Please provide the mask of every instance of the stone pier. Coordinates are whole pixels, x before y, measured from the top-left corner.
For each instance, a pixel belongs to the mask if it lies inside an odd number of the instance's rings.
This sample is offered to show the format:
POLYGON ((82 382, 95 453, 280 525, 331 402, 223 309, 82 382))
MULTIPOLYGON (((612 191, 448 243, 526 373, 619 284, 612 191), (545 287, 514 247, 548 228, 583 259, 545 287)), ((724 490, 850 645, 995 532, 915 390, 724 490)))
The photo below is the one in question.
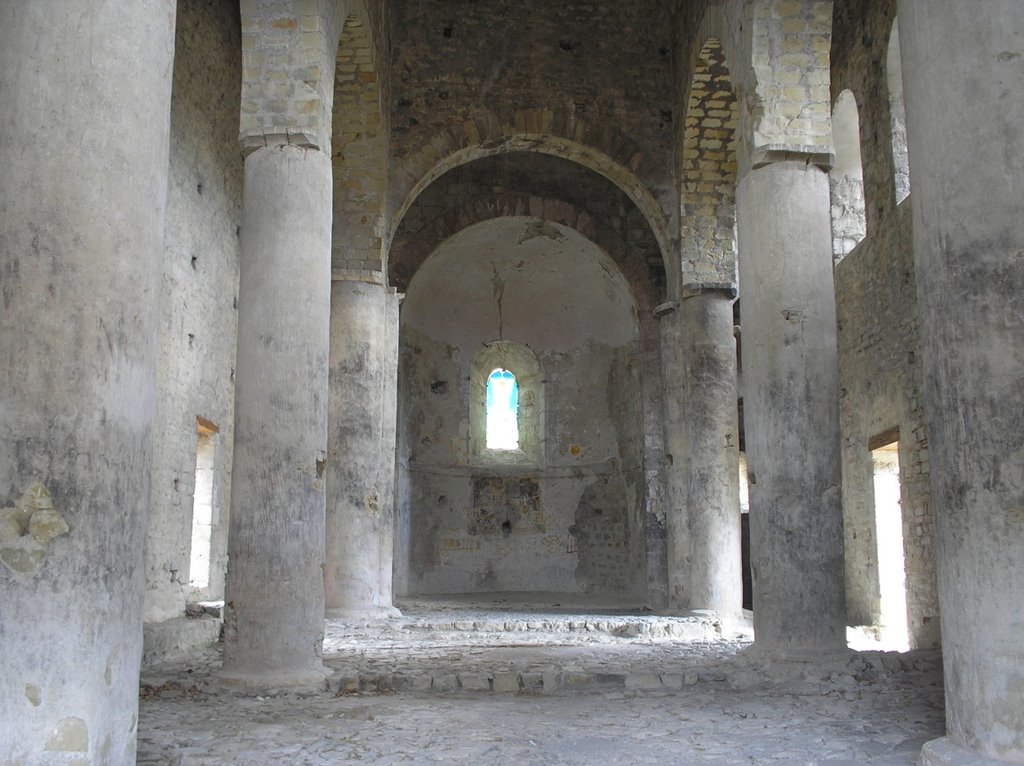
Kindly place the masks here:
POLYGON ((687 288, 677 309, 661 315, 666 445, 672 458, 668 467, 668 575, 671 609, 709 609, 727 616, 739 615, 742 605, 738 471, 738 433, 736 387, 736 358, 732 316, 733 290, 705 289, 687 288))
POLYGON ((1024 105, 1020 85, 1024 77, 1024 6, 1015 0, 962 3, 947 0, 927 3, 899 2, 899 20, 911 166, 913 226, 924 365, 924 404, 928 425, 945 677, 947 736, 924 747, 921 764, 1024 763, 1024 629, 1020 608, 1024 579, 1024 419, 1024 227, 1021 208, 1024 191, 1024 105), (958 107, 969 104, 972 115, 958 107))
POLYGON ((687 458, 686 426, 687 422, 685 372, 685 330, 678 307, 660 316, 661 357, 663 384, 664 434, 666 454, 666 542, 668 606, 673 612, 690 608, 690 587, 691 548, 687 500, 689 481, 687 458))
POLYGON ((175 29, 175 2, 73 3, 42 1, 0 3, 0 303, 0 757, 6 763, 82 763, 118 765, 135 764, 139 669, 142 647, 143 552, 148 518, 159 292, 168 165, 170 89, 175 29))
POLYGON ((832 268, 828 176, 823 170, 800 159, 783 159, 749 170, 738 184, 737 206, 742 307, 745 430, 750 484, 750 522, 755 640, 760 649, 779 652, 803 652, 845 648, 844 571, 840 481, 836 323, 832 268))
POLYGON ((391 569, 392 565, 397 371, 397 296, 382 284, 338 279, 332 284, 330 403, 327 478, 326 562, 325 577, 327 616, 349 619, 372 619, 398 613, 391 604, 391 569))
POLYGON ((229 681, 250 685, 306 684, 323 678, 322 651, 324 604, 323 574, 327 453, 328 373, 331 273, 330 269, 332 168, 328 154, 314 149, 281 145, 256 149, 245 160, 236 379, 236 412, 223 675, 229 681))
POLYGON ((738 448, 738 421, 736 387, 736 346, 733 331, 733 289, 709 289, 683 298, 680 305, 681 320, 687 328, 684 363, 687 465, 687 506, 689 510, 690 560, 690 608, 709 609, 734 618, 742 607, 741 555, 741 523, 739 507, 738 448))

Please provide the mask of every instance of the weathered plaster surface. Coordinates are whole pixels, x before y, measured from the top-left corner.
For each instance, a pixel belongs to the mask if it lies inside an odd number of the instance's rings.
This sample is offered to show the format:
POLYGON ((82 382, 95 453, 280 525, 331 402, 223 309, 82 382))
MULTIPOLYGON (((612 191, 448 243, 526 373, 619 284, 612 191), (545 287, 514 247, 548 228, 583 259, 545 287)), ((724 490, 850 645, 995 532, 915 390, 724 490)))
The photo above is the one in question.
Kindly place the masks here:
POLYGON ((0 3, 0 324, 0 507, 7 507, 0 549, 9 548, 12 523, 45 550, 38 559, 29 552, 29 573, 0 565, 0 759, 17 763, 69 763, 71 758, 119 766, 134 763, 142 630, 145 531, 148 518, 158 320, 157 300, 163 240, 175 17, 167 3, 66 4, 0 3))
POLYGON ((158 364, 151 517, 147 538, 146 620, 155 621, 183 616, 187 600, 211 600, 223 597, 233 440, 235 362, 239 244, 241 220, 242 159, 234 131, 239 117, 240 37, 237 5, 223 0, 179 0, 172 101, 167 221, 160 296, 161 316, 158 364), (216 425, 210 587, 199 591, 189 586, 190 545, 197 454, 197 416, 216 425))

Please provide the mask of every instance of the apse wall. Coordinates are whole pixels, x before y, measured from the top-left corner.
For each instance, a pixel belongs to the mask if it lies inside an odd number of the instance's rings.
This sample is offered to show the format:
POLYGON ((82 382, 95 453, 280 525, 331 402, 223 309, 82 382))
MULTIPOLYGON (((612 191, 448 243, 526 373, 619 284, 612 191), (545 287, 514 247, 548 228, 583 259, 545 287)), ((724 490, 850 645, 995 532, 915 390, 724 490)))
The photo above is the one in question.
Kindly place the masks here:
POLYGON ((401 316, 398 548, 396 559, 398 592, 425 594, 515 591, 584 594, 616 600, 641 598, 646 582, 643 521, 642 398, 637 312, 627 283, 610 259, 595 245, 571 229, 534 218, 508 217, 477 224, 448 239, 426 260, 409 285, 401 316), (506 367, 520 379, 520 450, 504 452, 486 449, 483 394, 493 367, 506 367))

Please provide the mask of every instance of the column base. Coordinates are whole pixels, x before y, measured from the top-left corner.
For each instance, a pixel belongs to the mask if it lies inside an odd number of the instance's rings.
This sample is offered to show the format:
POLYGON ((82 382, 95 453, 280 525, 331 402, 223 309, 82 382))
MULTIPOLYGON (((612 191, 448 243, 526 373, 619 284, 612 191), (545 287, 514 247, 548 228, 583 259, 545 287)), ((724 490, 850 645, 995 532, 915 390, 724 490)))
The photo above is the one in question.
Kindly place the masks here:
POLYGON ((917 762, 918 766, 1006 766, 1006 761, 993 759, 955 744, 947 736, 929 742, 925 744, 917 762))
POLYGON ((399 617, 403 614, 396 608, 392 606, 351 606, 347 607, 333 607, 326 610, 325 615, 327 619, 335 619, 351 623, 370 623, 399 617))
POLYGON ((247 673, 235 671, 222 671, 219 675, 220 680, 225 684, 253 689, 287 687, 321 687, 333 671, 323 666, 292 671, 275 670, 263 672, 247 673))

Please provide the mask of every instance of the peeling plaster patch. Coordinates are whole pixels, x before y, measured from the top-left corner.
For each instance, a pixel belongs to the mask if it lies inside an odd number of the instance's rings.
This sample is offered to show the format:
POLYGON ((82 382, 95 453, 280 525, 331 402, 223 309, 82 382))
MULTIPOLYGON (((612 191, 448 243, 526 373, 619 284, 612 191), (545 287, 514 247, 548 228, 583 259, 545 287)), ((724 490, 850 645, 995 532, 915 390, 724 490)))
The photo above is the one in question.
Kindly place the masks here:
POLYGON ((41 703, 41 693, 39 688, 33 684, 26 684, 24 691, 27 700, 31 703, 33 707, 38 707, 41 703))
POLYGON ((804 322, 805 314, 803 311, 796 309, 784 309, 782 313, 784 320, 795 324, 804 322))
POLYGON ((76 717, 68 717, 61 720, 49 735, 44 749, 48 751, 65 752, 86 752, 88 748, 88 730, 84 721, 76 717))
POLYGON ((327 459, 327 455, 326 450, 318 450, 315 462, 315 477, 312 483, 312 489, 322 492, 325 484, 324 477, 326 471, 327 459))
POLYGON ((43 563, 47 545, 53 538, 69 533, 69 527, 61 515, 54 510, 50 494, 41 483, 33 483, 13 507, 0 509, 0 561, 17 575, 34 575, 43 563))
POLYGON ((534 477, 509 477, 475 476, 473 480, 473 505, 469 512, 468 535, 495 535, 500 532, 526 534, 547 532, 547 526, 542 503, 539 481, 534 477))
POLYGON ((556 227, 544 220, 538 219, 528 223, 525 230, 518 240, 518 244, 521 245, 533 239, 544 237, 556 242, 562 242, 566 240, 565 235, 556 227))

